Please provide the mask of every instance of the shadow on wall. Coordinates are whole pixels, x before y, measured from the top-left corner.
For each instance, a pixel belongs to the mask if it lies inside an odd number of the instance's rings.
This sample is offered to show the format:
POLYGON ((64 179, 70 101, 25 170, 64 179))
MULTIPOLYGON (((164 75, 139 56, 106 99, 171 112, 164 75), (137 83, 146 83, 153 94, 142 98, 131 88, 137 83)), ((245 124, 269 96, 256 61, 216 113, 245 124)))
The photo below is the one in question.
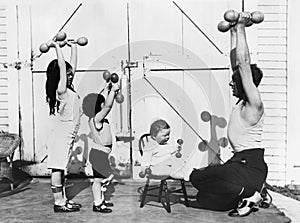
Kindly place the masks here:
POLYGON ((226 137, 224 137, 218 138, 216 129, 217 127, 224 128, 227 126, 227 122, 225 118, 216 116, 217 115, 212 115, 207 111, 203 111, 201 114, 201 120, 205 122, 209 122, 210 124, 210 139, 209 141, 205 140, 199 143, 198 148, 201 152, 208 151, 208 164, 211 165, 216 164, 220 164, 222 161, 220 154, 221 147, 225 148, 228 144, 228 141, 226 137))

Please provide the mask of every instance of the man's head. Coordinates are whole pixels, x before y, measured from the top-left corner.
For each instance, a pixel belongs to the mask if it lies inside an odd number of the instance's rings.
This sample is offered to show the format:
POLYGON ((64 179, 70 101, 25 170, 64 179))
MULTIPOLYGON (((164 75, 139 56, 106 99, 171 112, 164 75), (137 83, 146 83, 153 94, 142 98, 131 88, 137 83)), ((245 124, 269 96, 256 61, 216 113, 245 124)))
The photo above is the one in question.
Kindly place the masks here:
MULTIPOLYGON (((237 97, 241 99, 245 99, 246 97, 245 92, 243 87, 241 78, 239 70, 237 65, 237 67, 235 67, 233 71, 232 78, 231 82, 229 84, 232 88, 233 92, 233 96, 237 97)), ((256 64, 251 64, 250 66, 252 75, 253 83, 255 84, 256 88, 260 83, 263 76, 263 75, 262 71, 258 68, 256 64)))
POLYGON ((150 134, 152 138, 156 141, 157 141, 158 144, 163 145, 167 143, 170 137, 170 127, 168 123, 164 120, 160 119, 155 121, 151 124, 150 130, 150 134))

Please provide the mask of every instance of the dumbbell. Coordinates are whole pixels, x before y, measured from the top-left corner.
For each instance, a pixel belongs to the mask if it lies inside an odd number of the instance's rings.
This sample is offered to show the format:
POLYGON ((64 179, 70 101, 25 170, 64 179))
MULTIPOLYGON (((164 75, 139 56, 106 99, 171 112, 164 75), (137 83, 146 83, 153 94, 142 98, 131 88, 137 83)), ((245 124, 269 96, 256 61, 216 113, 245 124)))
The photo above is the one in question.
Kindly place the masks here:
MULTIPOLYGON (((229 22, 230 23, 235 23, 237 22, 239 17, 239 13, 234 10, 229 10, 224 13, 224 17, 225 21, 229 22)), ((259 11, 255 11, 251 13, 251 21, 256 24, 261 23, 264 19, 264 14, 259 11)))
POLYGON ((146 175, 150 175, 152 172, 150 168, 148 168, 150 167, 146 168, 144 172, 142 170, 139 174, 140 178, 144 178, 146 175))
MULTIPOLYGON (((229 10, 224 13, 224 17, 225 21, 223 21, 219 22, 217 27, 219 31, 223 32, 227 32, 231 27, 235 25, 238 20, 239 16, 238 12, 237 12, 234 10, 229 10)), ((252 25, 253 23, 257 24, 262 22, 264 19, 264 14, 259 11, 255 11, 251 13, 251 19, 246 25, 246 27, 248 27, 252 25)))
MULTIPOLYGON (((123 94, 119 91, 115 97, 116 102, 120 104, 124 102, 124 98, 123 94)), ((110 81, 113 83, 117 83, 119 81, 119 77, 116 73, 112 73, 110 77, 110 81)))
POLYGON ((182 156, 183 155, 179 152, 182 150, 183 140, 182 139, 178 139, 177 142, 177 149, 178 147, 176 154, 175 153, 176 158, 181 158, 182 156))
POLYGON ((118 74, 114 73, 111 74, 108 70, 107 70, 103 72, 103 78, 106 82, 110 82, 111 81, 113 83, 117 83, 119 81, 119 77, 118 74))
MULTIPOLYGON (((75 41, 71 39, 67 40, 64 38, 66 38, 66 34, 64 32, 60 32, 56 35, 55 40, 55 41, 59 41, 59 45, 61 48, 65 46, 68 42, 72 42, 77 44, 81 46, 83 46, 87 45, 88 41, 89 40, 85 37, 81 37, 79 38, 75 41)), ((49 46, 47 43, 42 43, 39 48, 40 52, 42 53, 46 53, 48 52, 50 47, 49 46)))

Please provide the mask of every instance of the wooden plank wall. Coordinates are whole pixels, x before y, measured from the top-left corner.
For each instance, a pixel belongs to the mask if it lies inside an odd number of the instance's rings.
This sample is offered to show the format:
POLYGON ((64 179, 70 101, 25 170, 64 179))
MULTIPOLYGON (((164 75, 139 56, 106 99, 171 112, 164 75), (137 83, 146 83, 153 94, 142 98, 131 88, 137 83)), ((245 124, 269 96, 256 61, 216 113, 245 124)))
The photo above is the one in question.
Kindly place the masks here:
POLYGON ((7 69, 4 68, 3 63, 7 63, 7 14, 6 7, 1 5, 0 6, 0 130, 7 131, 8 131, 8 100, 8 74, 7 69))
POLYGON ((258 10, 264 13, 265 19, 263 23, 258 26, 258 63, 264 73, 264 77, 260 87, 265 107, 266 116, 265 120, 264 137, 263 142, 266 150, 265 157, 269 167, 269 172, 267 182, 273 185, 284 185, 286 181, 287 168, 286 164, 287 160, 287 17, 287 10, 288 4, 287 0, 260 0, 258 4, 258 10))

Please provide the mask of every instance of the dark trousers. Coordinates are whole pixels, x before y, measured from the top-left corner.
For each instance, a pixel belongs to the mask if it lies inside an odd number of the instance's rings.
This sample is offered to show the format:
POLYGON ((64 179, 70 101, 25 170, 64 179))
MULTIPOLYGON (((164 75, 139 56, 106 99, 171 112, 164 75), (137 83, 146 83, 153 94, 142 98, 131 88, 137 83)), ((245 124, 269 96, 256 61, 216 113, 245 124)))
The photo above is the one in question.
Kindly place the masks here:
POLYGON ((203 169, 194 170, 190 175, 190 180, 193 186, 198 189, 197 200, 200 207, 206 209, 224 211, 236 208, 240 199, 252 196, 255 191, 260 191, 264 182, 266 180, 268 168, 264 160, 264 149, 251 149, 235 153, 233 157, 224 164, 209 166, 203 169))
POLYGON ((112 170, 109 163, 108 154, 102 151, 95 149, 92 148, 89 155, 89 160, 92 166, 94 179, 95 178, 107 178, 112 172, 112 170))

